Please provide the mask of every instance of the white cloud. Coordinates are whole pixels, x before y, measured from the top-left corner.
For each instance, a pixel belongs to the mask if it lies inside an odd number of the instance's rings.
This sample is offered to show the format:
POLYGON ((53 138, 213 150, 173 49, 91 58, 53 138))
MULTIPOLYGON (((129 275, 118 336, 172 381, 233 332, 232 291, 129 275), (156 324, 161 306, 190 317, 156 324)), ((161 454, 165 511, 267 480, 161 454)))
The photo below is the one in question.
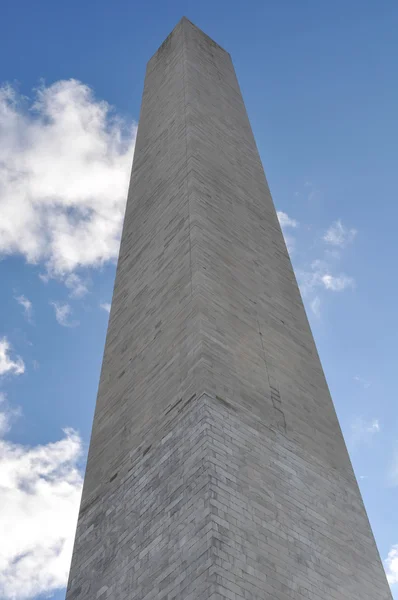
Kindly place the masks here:
POLYGON ((354 376, 354 379, 355 381, 366 389, 370 387, 371 383, 365 379, 359 376, 354 376))
POLYGON ((310 307, 314 315, 318 318, 320 318, 320 303, 321 305, 320 298, 317 296, 315 296, 310 303, 310 307))
POLYGON ((290 227, 295 228, 299 225, 297 221, 289 217, 285 212, 281 211, 277 211, 277 214, 279 222, 281 226, 281 228, 285 228, 290 227))
POLYGON ((78 321, 71 321, 70 319, 72 312, 70 305, 66 303, 51 302, 50 304, 54 307, 55 315, 57 322, 61 325, 65 327, 74 327, 78 325, 78 321))
POLYGON ((17 356, 14 361, 9 355, 9 353, 11 348, 7 338, 4 337, 0 339, 0 376, 7 374, 13 374, 18 375, 24 373, 25 369, 24 363, 21 357, 17 356))
POLYGON ((100 303, 100 308, 102 308, 104 310, 109 313, 111 308, 111 304, 109 303, 102 303, 101 305, 100 303))
MULTIPOLYGON (((80 82, 72 79, 67 81, 59 81, 48 87, 40 87, 29 107, 26 102, 11 86, 0 87, 0 128, 2 141, 0 148, 0 255, 21 254, 29 263, 44 263, 48 276, 66 278, 79 268, 96 267, 117 257, 136 132, 135 124, 126 124, 114 116, 109 105, 94 98, 91 90, 80 82)), ((69 286, 76 290, 77 280, 69 280, 69 286)), ((76 294, 81 295, 84 289, 78 285, 76 294)))
MULTIPOLYGON (((328 248, 323 248, 322 257, 312 261, 310 267, 299 269, 297 272, 297 277, 301 292, 308 307, 319 319, 320 315, 320 308, 322 300, 322 292, 342 292, 345 290, 355 288, 355 282, 354 278, 341 272, 336 274, 338 263, 342 257, 342 249, 336 247, 328 248)), ((330 239, 334 239, 330 232, 335 230, 329 228, 330 239)), ((337 223, 341 224, 339 220, 337 223)))
POLYGON ((342 224, 341 220, 338 220, 332 224, 323 236, 323 240, 327 243, 333 246, 343 247, 353 241, 358 231, 354 229, 348 229, 342 224))
POLYGON ((19 304, 23 307, 25 316, 28 321, 31 321, 32 317, 32 311, 33 313, 32 305, 31 301, 23 295, 21 295, 15 298, 18 303, 19 304))
POLYGON ((375 418, 370 421, 366 421, 362 418, 358 416, 351 425, 351 430, 349 439, 349 443, 352 448, 356 447, 361 444, 369 443, 374 436, 379 433, 381 429, 380 425, 379 420, 375 418))
POLYGON ((368 431, 372 433, 378 433, 380 430, 380 425, 378 419, 374 419, 369 425, 368 427, 368 431))
POLYGON ((0 391, 0 435, 4 435, 9 429, 10 427, 10 422, 9 415, 3 410, 2 410, 4 406, 6 401, 6 397, 4 393, 0 391))
MULTIPOLYGON (((28 447, 0 439, 0 530, 2 534, 2 541, 0 545, 0 597, 6 600, 24 600, 42 594, 48 595, 55 590, 64 587, 67 582, 82 486, 82 477, 77 465, 82 451, 82 444, 79 435, 71 429, 66 429, 62 439, 53 443, 32 447, 28 447)), ((8 423, 9 417, 8 413, 1 412, 4 422, 8 423)))
POLYGON ((299 226, 299 222, 291 218, 285 212, 281 211, 277 211, 278 220, 282 229, 286 245, 289 253, 291 254, 294 252, 295 244, 295 240, 293 236, 286 230, 296 228, 299 226))
POLYGON ((384 561, 387 578, 390 585, 398 583, 398 544, 392 546, 389 552, 386 560, 384 561))
POLYGON ((65 285, 71 290, 70 297, 77 298, 81 297, 87 293, 88 289, 86 285, 83 281, 81 277, 80 277, 74 273, 72 273, 65 278, 65 285))
POLYGON ((329 291, 339 292, 351 287, 352 289, 355 285, 355 280, 351 277, 344 274, 332 275, 330 271, 331 267, 327 261, 318 259, 312 262, 310 271, 298 271, 298 280, 303 296, 310 296, 318 288, 322 288, 329 291))
MULTIPOLYGON (((13 409, 9 406, 7 402, 7 398, 4 392, 0 392, 0 436, 3 436, 10 430, 13 420, 19 416, 20 416, 21 412, 19 408, 13 409)), ((1 455, 0 458, 1 461, 1 455)))
POLYGON ((321 276, 321 280, 324 286, 327 290, 336 291, 342 291, 349 287, 354 287, 355 283, 353 278, 343 274, 336 276, 329 274, 325 274, 321 276))

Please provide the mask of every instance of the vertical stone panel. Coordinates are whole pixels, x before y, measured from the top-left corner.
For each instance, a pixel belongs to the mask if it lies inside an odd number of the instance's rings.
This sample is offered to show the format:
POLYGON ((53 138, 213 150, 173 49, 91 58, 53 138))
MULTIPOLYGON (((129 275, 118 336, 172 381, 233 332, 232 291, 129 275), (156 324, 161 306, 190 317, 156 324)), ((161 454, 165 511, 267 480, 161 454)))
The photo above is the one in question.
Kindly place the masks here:
POLYGON ((83 493, 66 600, 210 600, 325 600, 389 600, 391 596, 316 350, 229 54, 186 19, 182 19, 148 63, 135 154, 83 493))

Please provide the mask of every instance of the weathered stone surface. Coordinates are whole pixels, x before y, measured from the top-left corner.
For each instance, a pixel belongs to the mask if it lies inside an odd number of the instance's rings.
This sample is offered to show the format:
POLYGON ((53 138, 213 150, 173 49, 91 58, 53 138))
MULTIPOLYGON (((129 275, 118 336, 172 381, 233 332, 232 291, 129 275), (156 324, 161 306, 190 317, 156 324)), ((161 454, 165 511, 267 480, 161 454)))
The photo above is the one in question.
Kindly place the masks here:
POLYGON ((159 599, 387 600, 391 597, 301 300, 229 54, 184 18, 148 63, 134 162, 72 565, 66 600, 142 600, 159 599))

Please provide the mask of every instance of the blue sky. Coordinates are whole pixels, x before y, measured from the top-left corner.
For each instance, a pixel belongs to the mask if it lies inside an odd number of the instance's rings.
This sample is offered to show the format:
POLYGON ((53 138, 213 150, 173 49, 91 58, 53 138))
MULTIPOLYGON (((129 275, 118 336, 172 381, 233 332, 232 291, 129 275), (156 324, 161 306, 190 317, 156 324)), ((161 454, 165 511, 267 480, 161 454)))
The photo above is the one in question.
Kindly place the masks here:
POLYGON ((398 599, 398 410, 396 386, 397 279, 396 274, 398 209, 396 200, 398 83, 396 79, 398 7, 394 1, 337 0, 333 3, 291 0, 213 1, 136 2, 71 1, 62 3, 3 0, 3 12, 9 14, 0 38, 0 391, 0 538, 0 596, 6 598, 63 598, 85 459, 90 432, 112 291, 119 238, 141 98, 146 62, 184 14, 231 53, 267 176, 280 217, 322 361, 382 559, 398 599))

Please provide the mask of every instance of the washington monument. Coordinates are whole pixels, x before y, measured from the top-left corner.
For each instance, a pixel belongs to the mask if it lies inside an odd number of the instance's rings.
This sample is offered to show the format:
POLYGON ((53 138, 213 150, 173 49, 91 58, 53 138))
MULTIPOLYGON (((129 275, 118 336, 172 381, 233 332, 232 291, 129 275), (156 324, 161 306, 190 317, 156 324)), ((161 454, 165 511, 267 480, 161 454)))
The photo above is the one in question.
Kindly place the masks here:
POLYGON ((67 595, 68 600, 392 600, 313 339, 229 54, 184 17, 148 62, 127 206, 67 595))

